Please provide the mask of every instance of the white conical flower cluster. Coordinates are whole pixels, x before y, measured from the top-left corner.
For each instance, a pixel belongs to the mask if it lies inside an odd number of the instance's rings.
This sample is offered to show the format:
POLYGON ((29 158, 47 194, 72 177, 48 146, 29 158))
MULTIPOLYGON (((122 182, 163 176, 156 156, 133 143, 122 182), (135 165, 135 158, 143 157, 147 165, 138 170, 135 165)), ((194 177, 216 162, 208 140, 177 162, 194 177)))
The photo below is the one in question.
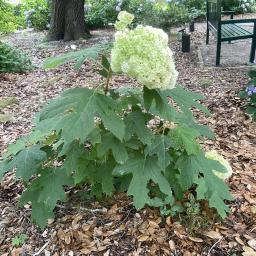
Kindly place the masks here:
POLYGON ((220 179, 225 180, 229 178, 232 174, 233 173, 232 168, 227 160, 224 159, 222 155, 218 154, 217 151, 213 150, 206 152, 206 155, 205 153, 206 158, 218 161, 219 162, 226 168, 226 172, 221 172, 217 170, 215 170, 213 171, 215 175, 219 177, 220 179))
POLYGON ((135 29, 128 29, 127 26, 130 25, 134 17, 130 14, 126 12, 120 12, 115 26, 118 31, 116 32, 114 46, 111 52, 111 66, 114 72, 123 73, 130 77, 135 78, 141 84, 151 89, 155 89, 158 88, 162 90, 171 89, 175 87, 178 74, 175 68, 175 64, 173 58, 172 53, 168 45, 168 35, 163 30, 147 26, 138 25, 135 29))

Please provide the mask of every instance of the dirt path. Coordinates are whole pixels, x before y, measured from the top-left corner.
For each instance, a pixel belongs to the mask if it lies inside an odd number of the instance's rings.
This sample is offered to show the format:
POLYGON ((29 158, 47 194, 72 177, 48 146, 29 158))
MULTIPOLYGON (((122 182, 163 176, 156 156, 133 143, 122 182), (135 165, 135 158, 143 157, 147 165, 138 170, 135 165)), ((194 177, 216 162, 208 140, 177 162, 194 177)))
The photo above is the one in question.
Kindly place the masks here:
MULTIPOLYGON (((218 221, 211 225, 209 220, 206 228, 203 222, 198 228, 198 232, 188 233, 189 220, 185 225, 178 221, 174 222, 171 218, 163 219, 157 211, 148 208, 139 212, 135 211, 130 202, 124 195, 119 195, 112 199, 108 199, 103 202, 96 202, 77 201, 77 191, 71 191, 72 203, 58 206, 56 210, 56 219, 50 222, 48 227, 44 230, 39 230, 29 222, 30 210, 29 204, 21 210, 17 206, 17 200, 23 188, 19 182, 15 182, 12 175, 7 175, 0 186, 0 254, 11 252, 15 255, 32 255, 39 251, 38 255, 77 255, 81 254, 94 255, 216 255, 240 255, 246 251, 248 256, 256 254, 256 180, 256 125, 241 109, 243 104, 237 96, 237 92, 243 87, 247 80, 246 71, 239 69, 200 67, 197 53, 197 49, 204 40, 204 32, 200 24, 192 37, 193 46, 191 53, 181 54, 179 42, 171 40, 170 45, 173 50, 179 75, 179 83, 192 90, 203 93, 206 97, 204 103, 211 111, 213 115, 209 119, 199 115, 200 123, 207 123, 217 134, 216 141, 206 141, 205 148, 216 149, 228 159, 232 165, 234 174, 230 180, 231 191, 235 198, 231 205, 232 214, 222 222, 218 221), (29 237, 24 245, 15 249, 11 243, 12 238, 21 234, 25 234, 29 237), (202 236, 202 229, 212 232, 202 236)), ((76 73, 69 64, 55 70, 45 71, 39 68, 27 74, 13 74, 0 78, 0 97, 13 96, 17 97, 18 103, 3 111, 14 115, 14 123, 0 124, 0 152, 4 151, 8 143, 12 142, 22 134, 28 133, 31 128, 31 121, 34 114, 49 99, 55 97, 66 88, 84 86, 93 87, 100 79, 92 70, 92 65, 89 63, 76 73)), ((112 31, 95 31, 92 40, 67 43, 42 43, 44 33, 26 33, 4 38, 29 54, 36 65, 40 65, 44 58, 70 50, 71 45, 75 45, 79 48, 86 47, 103 40, 110 40, 112 31)), ((116 77, 112 83, 116 86, 130 82, 122 77, 116 77)))

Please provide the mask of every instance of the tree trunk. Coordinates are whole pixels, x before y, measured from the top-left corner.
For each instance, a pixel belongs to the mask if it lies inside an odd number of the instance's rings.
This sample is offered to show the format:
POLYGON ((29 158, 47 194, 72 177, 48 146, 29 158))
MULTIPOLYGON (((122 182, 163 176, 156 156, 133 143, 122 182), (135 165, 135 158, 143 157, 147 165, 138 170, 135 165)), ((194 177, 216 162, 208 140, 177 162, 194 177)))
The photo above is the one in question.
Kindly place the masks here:
POLYGON ((89 32, 86 28, 84 18, 84 0, 53 0, 50 29, 47 37, 49 41, 61 40, 63 39, 66 41, 73 40, 77 40, 81 38, 88 37, 89 32))

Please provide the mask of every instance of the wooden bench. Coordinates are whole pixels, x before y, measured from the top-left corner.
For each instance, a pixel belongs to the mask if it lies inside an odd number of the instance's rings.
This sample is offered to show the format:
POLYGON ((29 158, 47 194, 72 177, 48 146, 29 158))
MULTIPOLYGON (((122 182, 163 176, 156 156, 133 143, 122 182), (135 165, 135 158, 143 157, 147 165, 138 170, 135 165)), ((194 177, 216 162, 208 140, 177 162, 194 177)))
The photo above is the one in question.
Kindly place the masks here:
POLYGON ((206 44, 210 43, 209 42, 209 31, 213 32, 216 36, 217 40, 216 61, 216 66, 220 66, 221 47, 221 43, 226 41, 230 43, 231 41, 245 39, 252 38, 250 57, 250 62, 253 63, 255 58, 256 38, 256 19, 233 19, 233 11, 227 11, 221 12, 221 0, 207 0, 207 25, 206 40, 206 44), (240 25, 245 24, 253 24, 253 29, 251 32, 240 25), (223 14, 230 15, 230 19, 226 20, 222 20, 221 17, 223 14))

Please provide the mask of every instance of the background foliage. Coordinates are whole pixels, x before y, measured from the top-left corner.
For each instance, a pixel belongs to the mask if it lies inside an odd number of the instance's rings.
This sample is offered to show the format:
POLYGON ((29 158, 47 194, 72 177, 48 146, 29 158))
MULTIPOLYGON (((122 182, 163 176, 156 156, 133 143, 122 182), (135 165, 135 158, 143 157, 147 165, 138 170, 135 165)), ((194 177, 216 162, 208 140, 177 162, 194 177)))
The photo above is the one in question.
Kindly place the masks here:
MULTIPOLYGON (((85 20, 89 28, 99 28, 107 26, 115 21, 120 10, 126 10, 129 12, 134 13, 135 17, 135 24, 145 24, 157 27, 166 28, 176 24, 182 24, 189 21, 192 12, 194 16, 203 16, 205 9, 205 5, 203 0, 164 1, 134 0, 86 0, 85 5, 85 20)), ((22 0, 20 4, 17 5, 5 4, 5 8, 0 8, 1 15, 0 20, 4 24, 9 21, 7 28, 1 29, 0 26, 0 31, 5 32, 11 32, 18 28, 32 27, 38 30, 43 30, 47 29, 49 25, 51 5, 50 0, 22 0), (8 6, 8 12, 5 10, 8 6)))
POLYGON ((22 3, 14 7, 15 14, 22 20, 22 23, 23 27, 35 28, 37 30, 43 30, 47 29, 50 19, 50 1, 46 0, 23 0, 20 2, 22 3))
POLYGON ((0 72, 24 72, 32 69, 32 65, 28 57, 19 51, 14 49, 9 45, 6 44, 0 41, 0 72))
MULTIPOLYGON (((166 29, 174 25, 183 24, 199 17, 204 18, 206 8, 206 4, 204 0, 176 0, 170 1, 166 0, 85 0, 85 21, 89 28, 102 28, 114 23, 120 10, 125 10, 135 15, 135 24, 145 24, 166 29)), ((49 27, 51 6, 51 0, 22 0, 21 4, 15 5, 7 4, 5 0, 0 0, 0 32, 6 33, 11 32, 19 28, 33 27, 38 30, 44 30, 49 27)), ((255 4, 254 0, 222 0, 223 10, 233 10, 239 13, 251 12, 255 12, 255 4)))
POLYGON ((13 12, 13 7, 12 5, 7 3, 2 0, 0 0, 0 32, 5 33, 12 32, 17 29, 18 26, 16 18, 13 12))

